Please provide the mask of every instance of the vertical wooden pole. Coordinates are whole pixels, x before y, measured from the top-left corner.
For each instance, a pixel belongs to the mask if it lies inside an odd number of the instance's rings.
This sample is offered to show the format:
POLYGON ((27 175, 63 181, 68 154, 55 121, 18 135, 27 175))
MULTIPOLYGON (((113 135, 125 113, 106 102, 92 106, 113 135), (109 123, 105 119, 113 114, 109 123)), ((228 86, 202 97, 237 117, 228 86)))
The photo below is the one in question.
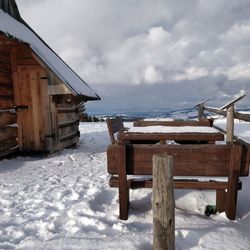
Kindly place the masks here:
POLYGON ((173 159, 171 156, 163 155, 153 155, 153 196, 152 200, 153 214, 153 250, 161 250, 166 249, 171 250, 175 249, 175 216, 174 211, 175 207, 174 198, 173 172, 173 159))
MULTIPOLYGON (((14 105, 20 105, 20 91, 18 72, 17 66, 18 68, 17 61, 17 48, 14 46, 13 46, 10 51, 10 56, 11 70, 13 86, 14 100, 14 105)), ((22 126, 22 116, 17 111, 17 116, 18 134, 18 145, 20 149, 21 151, 23 147, 23 143, 22 126)))
POLYGON ((226 194, 225 190, 216 190, 216 207, 218 212, 220 212, 220 213, 225 211, 226 198, 226 194))
POLYGON ((204 114, 204 104, 199 104, 198 107, 198 119, 201 120, 203 118, 204 114))
POLYGON ((116 146, 119 147, 119 159, 118 166, 119 186, 119 200, 120 216, 119 216, 121 220, 126 220, 128 219, 129 199, 129 191, 127 186, 127 182, 126 163, 126 145, 124 144, 116 146))
POLYGON ((232 106, 228 107, 227 112, 227 130, 226 141, 228 142, 232 142, 234 138, 234 105, 230 105, 232 106))
POLYGON ((241 160, 242 146, 239 144, 232 144, 231 147, 230 162, 229 171, 228 184, 226 196, 226 207, 225 211, 227 216, 230 220, 234 220, 236 216, 237 196, 238 192, 239 176, 240 172, 241 160))

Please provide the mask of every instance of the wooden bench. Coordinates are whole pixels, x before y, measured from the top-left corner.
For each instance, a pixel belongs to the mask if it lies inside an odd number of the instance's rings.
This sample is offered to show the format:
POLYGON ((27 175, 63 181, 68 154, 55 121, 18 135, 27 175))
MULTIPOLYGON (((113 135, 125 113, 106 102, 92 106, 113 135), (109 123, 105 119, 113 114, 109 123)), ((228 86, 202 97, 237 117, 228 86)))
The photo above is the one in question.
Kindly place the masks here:
POLYGON ((110 138, 112 144, 115 144, 117 140, 116 141, 115 134, 124 129, 125 129, 122 118, 116 117, 118 118, 107 118, 106 122, 107 124, 109 134, 110 138))
POLYGON ((250 148, 238 141, 238 142, 225 145, 214 145, 210 144, 202 145, 162 145, 158 144, 152 145, 135 145, 129 144, 121 145, 117 144, 108 146, 107 151, 107 162, 108 172, 111 176, 110 181, 110 187, 115 187, 119 189, 120 219, 126 220, 128 218, 129 200, 129 189, 144 188, 152 188, 152 156, 155 154, 166 154, 174 156, 174 187, 180 189, 193 189, 216 190, 216 205, 219 212, 225 211, 228 218, 234 220, 236 215, 237 193, 241 188, 239 176, 247 176, 249 172, 249 166, 250 158, 249 154, 250 148), (206 177, 227 177, 226 181, 213 181, 215 180, 203 181, 197 179, 197 176, 206 177), (188 177, 193 179, 178 179, 177 176, 188 177), (138 176, 148 176, 149 178, 141 180, 138 176), (128 179, 128 175, 132 175, 134 179, 128 179))

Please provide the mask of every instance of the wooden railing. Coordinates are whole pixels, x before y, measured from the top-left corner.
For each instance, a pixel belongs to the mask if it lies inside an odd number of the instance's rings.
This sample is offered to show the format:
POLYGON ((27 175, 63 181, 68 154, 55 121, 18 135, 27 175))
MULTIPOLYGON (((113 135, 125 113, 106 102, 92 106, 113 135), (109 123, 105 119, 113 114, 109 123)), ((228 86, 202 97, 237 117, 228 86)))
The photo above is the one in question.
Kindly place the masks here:
POLYGON ((206 100, 202 102, 195 106, 197 108, 198 112, 198 116, 199 120, 203 118, 204 116, 204 111, 206 111, 226 116, 227 118, 226 141, 228 142, 232 142, 234 138, 234 118, 242 120, 248 122, 250 122, 250 114, 245 114, 238 112, 235 111, 235 103, 237 102, 246 96, 245 92, 244 94, 239 95, 239 96, 223 106, 219 108, 210 107, 206 107, 205 104, 208 100, 206 100))

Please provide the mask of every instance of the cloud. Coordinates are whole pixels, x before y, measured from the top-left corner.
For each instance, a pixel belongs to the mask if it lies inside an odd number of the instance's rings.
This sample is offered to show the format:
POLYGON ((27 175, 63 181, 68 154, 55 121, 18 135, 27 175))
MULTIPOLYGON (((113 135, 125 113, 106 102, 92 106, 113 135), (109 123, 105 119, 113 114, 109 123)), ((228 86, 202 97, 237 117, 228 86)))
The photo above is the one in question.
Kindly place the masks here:
MULTIPOLYGON (((126 85, 137 89, 140 85, 140 94, 145 97, 142 92, 149 94, 153 91, 153 87, 165 86, 172 91, 178 91, 176 87, 169 88, 173 85, 183 89, 185 85, 193 86, 197 89, 187 93, 195 99, 197 91, 206 96, 218 94, 231 96, 243 88, 250 90, 249 84, 244 84, 250 81, 249 67, 250 63, 250 4, 249 0, 236 1, 232 0, 196 0, 192 1, 158 0, 128 0, 124 1, 110 0, 53 0, 17 0, 22 16, 80 76, 89 83, 98 86, 105 86, 102 91, 109 85, 121 87, 126 85), (151 91, 147 92, 147 88, 152 87, 151 91), (200 82, 194 85, 193 82, 200 82)), ((161 93, 156 91, 154 98, 161 97, 161 93)), ((114 101, 115 91, 109 90, 114 101)), ((182 92, 183 99, 187 98, 186 93, 182 92)), ((180 95, 177 99, 182 103, 180 95)), ((133 96, 130 91, 128 94, 133 96)))

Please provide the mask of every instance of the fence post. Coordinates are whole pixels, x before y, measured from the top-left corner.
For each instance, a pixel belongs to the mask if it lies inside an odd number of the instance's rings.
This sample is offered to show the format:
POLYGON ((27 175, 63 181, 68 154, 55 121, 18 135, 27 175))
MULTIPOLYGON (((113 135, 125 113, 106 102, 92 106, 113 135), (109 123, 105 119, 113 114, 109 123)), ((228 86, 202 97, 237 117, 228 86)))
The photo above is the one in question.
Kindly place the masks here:
POLYGON ((175 249, 175 209, 174 196, 173 173, 173 157, 165 155, 153 155, 153 195, 152 199, 153 215, 153 250, 162 250, 164 249, 173 250, 175 249))
POLYGON ((199 105, 198 106, 198 119, 201 120, 204 116, 204 104, 203 103, 199 105))
POLYGON ((234 104, 233 104, 227 108, 227 128, 226 141, 228 142, 232 142, 234 138, 234 104))

